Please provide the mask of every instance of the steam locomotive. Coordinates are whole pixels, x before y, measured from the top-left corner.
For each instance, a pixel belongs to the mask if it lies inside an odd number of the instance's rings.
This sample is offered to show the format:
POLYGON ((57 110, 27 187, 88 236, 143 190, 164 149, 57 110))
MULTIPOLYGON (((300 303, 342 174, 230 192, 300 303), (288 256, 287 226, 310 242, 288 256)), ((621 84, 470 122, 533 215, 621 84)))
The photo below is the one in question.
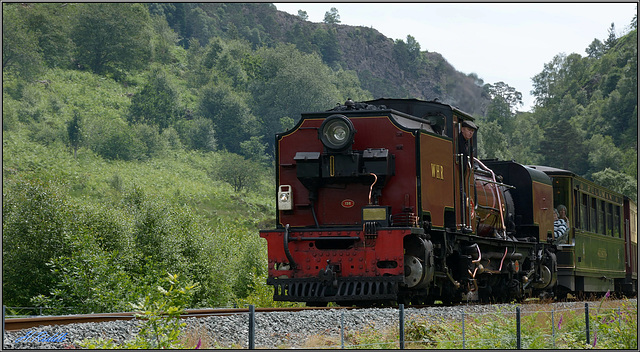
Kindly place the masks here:
POLYGON ((637 209, 631 200, 594 184, 567 171, 538 166, 525 166, 512 161, 480 160, 475 157, 476 136, 464 139, 465 127, 474 129, 473 117, 452 106, 433 101, 385 98, 364 102, 349 101, 328 111, 304 114, 293 129, 276 135, 277 224, 275 229, 259 231, 268 244, 268 284, 274 286, 274 300, 304 302, 312 306, 321 306, 331 302, 348 305, 457 303, 464 300, 495 302, 518 300, 528 297, 563 297, 570 293, 620 291, 629 294, 637 293, 637 209), (554 209, 561 204, 568 208, 569 231, 560 244, 553 236, 554 209))

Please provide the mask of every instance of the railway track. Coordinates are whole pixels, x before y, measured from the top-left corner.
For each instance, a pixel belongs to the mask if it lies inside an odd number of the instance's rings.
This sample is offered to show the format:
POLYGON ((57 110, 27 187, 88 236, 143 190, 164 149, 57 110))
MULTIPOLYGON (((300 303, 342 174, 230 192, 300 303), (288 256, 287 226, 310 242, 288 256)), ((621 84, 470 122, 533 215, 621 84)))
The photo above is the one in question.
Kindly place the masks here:
MULTIPOLYGON (((40 316, 20 318, 6 318, 4 321, 4 327, 5 331, 13 331, 41 326, 54 325, 63 325, 75 323, 92 323, 119 320, 133 320, 139 312, 123 312, 121 313, 108 313, 86 314, 55 316, 40 316)), ((185 314, 181 315, 181 318, 201 317, 240 314, 249 312, 249 308, 216 308, 214 309, 187 309, 185 314)), ((289 308, 255 308, 255 312, 293 312, 305 310, 342 309, 346 307, 291 307, 289 308)))

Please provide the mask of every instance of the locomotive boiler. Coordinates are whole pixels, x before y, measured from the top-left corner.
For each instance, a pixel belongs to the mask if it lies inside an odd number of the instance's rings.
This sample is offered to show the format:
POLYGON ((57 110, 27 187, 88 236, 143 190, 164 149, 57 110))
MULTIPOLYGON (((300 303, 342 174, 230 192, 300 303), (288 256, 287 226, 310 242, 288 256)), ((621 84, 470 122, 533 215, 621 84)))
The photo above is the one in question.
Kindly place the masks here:
POLYGON ((528 296, 553 295, 557 280, 556 246, 551 244, 553 229, 553 188, 551 180, 544 172, 513 162, 477 160, 473 151, 476 144, 475 135, 465 144, 461 133, 464 126, 474 126, 473 117, 454 107, 436 102, 411 99, 380 99, 358 103, 349 101, 328 111, 304 114, 291 130, 276 135, 277 224, 275 229, 260 231, 268 246, 268 284, 274 286, 274 300, 305 302, 309 305, 324 305, 328 302, 365 305, 384 303, 455 303, 463 300, 508 301, 528 296))

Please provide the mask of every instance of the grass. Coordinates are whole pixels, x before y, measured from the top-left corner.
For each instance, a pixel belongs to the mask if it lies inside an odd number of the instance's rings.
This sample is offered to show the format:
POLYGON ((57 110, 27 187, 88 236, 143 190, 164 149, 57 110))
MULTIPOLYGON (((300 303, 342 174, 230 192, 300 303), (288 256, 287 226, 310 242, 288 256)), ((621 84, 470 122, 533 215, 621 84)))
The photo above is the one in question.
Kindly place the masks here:
MULTIPOLYGON (((590 337, 588 345, 586 339, 584 307, 574 309, 564 308, 555 308, 554 303, 544 303, 537 306, 535 311, 529 311, 526 306, 521 306, 521 349, 637 349, 637 303, 626 300, 603 300, 590 303, 590 337)), ((501 309, 494 313, 465 314, 464 341, 461 316, 435 319, 427 317, 414 317, 405 321, 405 349, 516 349, 516 323, 515 306, 501 309)), ((376 329, 371 325, 355 331, 345 330, 345 349, 399 349, 399 328, 376 329)), ((341 348, 340 336, 328 336, 324 334, 318 334, 309 338, 301 347, 306 348, 323 348, 336 349, 341 348)))

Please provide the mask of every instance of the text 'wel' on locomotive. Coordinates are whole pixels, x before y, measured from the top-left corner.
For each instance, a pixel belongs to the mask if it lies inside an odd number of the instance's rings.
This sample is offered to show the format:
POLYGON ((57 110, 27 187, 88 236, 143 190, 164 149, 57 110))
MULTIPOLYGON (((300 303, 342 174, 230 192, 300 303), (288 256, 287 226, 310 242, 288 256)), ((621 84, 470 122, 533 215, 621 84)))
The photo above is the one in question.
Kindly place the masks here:
MULTIPOLYGON (((578 229, 573 221, 567 224, 570 229, 560 244, 554 237, 554 196, 558 189, 551 169, 525 166, 512 161, 480 160, 476 158, 476 126, 471 116, 454 107, 436 102, 411 99, 379 99, 357 103, 350 100, 326 112, 304 113, 295 128, 276 135, 277 229, 260 231, 268 246, 268 283, 274 287, 274 300, 305 302, 309 305, 324 305, 328 302, 364 305, 394 303, 430 304, 437 300, 447 304, 464 300, 497 302, 517 300, 530 296, 551 297, 578 291, 601 292, 623 288, 632 292, 637 285, 637 269, 612 266, 606 280, 597 277, 598 263, 590 261, 590 267, 582 267, 576 261, 577 245, 598 246, 599 237, 584 242, 580 236, 598 236, 578 229)), ((600 250, 610 255, 625 255, 625 244, 637 243, 637 236, 623 237, 623 215, 614 218, 615 211, 622 215, 622 196, 616 194, 621 202, 610 209, 612 228, 617 220, 619 228, 617 242, 600 250)), ((565 180, 561 185, 566 188, 564 198, 557 198, 570 209, 569 219, 580 217, 580 200, 575 201, 571 183, 565 180)), ((575 180, 580 178, 567 172, 556 176, 575 180)))

